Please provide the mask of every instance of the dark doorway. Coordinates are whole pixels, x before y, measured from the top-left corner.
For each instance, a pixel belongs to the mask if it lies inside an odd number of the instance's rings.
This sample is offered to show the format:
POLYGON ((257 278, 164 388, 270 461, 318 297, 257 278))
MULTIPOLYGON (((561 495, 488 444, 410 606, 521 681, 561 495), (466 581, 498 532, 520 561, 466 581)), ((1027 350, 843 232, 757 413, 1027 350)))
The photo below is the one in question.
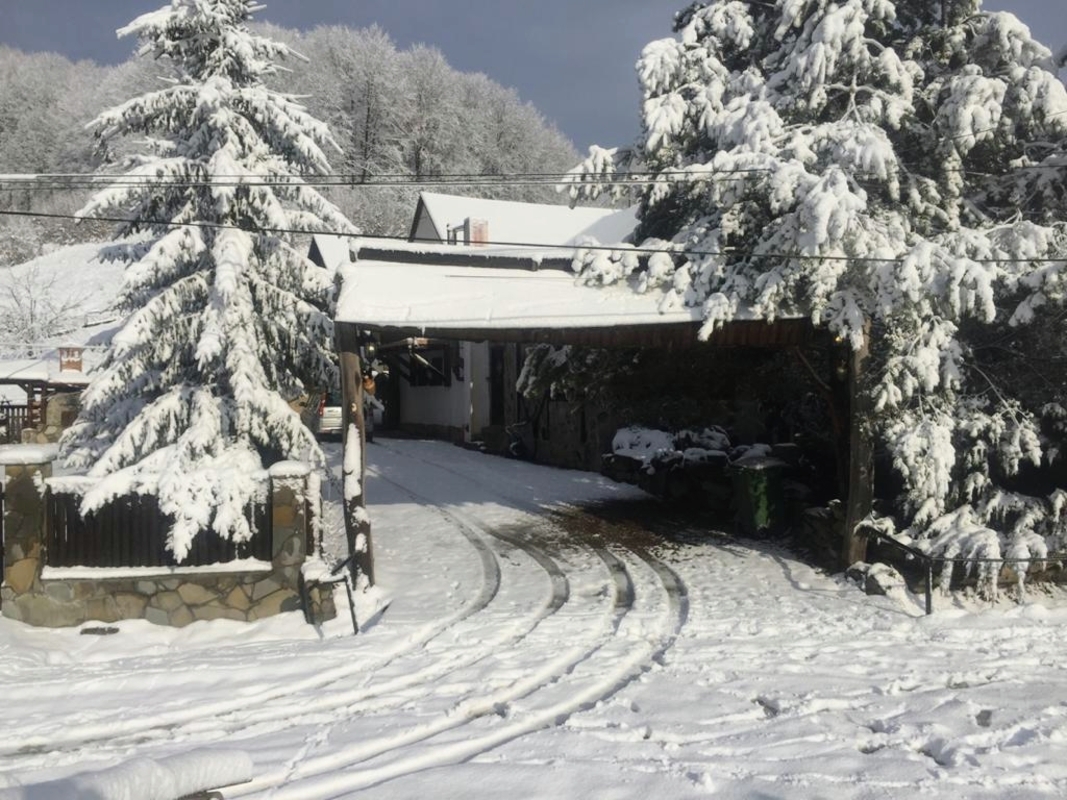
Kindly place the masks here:
POLYGON ((489 409, 490 425, 501 426, 505 425, 505 390, 504 386, 505 358, 505 352, 506 346, 502 344, 492 344, 489 349, 489 368, 490 398, 489 409))

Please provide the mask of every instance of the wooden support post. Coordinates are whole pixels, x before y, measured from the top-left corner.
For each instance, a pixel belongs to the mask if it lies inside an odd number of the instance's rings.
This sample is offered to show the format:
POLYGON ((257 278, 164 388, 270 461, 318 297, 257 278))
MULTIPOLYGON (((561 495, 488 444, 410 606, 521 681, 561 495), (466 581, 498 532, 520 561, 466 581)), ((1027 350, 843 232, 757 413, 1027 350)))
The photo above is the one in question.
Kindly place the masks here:
POLYGON ((856 533, 857 526, 870 514, 873 502, 873 443, 869 417, 871 405, 868 391, 863 378, 863 372, 869 353, 870 326, 865 329, 864 343, 860 349, 851 351, 848 358, 849 372, 849 405, 850 411, 849 438, 848 492, 846 509, 844 538, 841 556, 843 568, 866 559, 867 541, 865 535, 856 533))
POLYGON ((340 362, 343 411, 343 434, 344 456, 343 465, 344 515, 349 554, 353 561, 354 571, 363 574, 373 586, 374 580, 374 569, 370 522, 365 509, 366 437, 363 409, 363 387, 358 330, 353 324, 337 323, 336 339, 340 362), (353 448, 358 448, 359 456, 358 465, 348 466, 353 448))

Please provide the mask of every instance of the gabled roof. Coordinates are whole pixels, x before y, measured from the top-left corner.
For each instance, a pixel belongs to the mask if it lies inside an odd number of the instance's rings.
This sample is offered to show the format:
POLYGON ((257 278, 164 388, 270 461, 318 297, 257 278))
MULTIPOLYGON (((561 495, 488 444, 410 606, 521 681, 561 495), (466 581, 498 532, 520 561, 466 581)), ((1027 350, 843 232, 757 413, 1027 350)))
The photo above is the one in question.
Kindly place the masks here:
POLYGON ((312 243, 309 249, 308 256, 312 262, 332 273, 342 266, 351 262, 349 247, 350 237, 338 235, 324 234, 315 234, 312 238, 312 243))
POLYGON ((498 200, 421 192, 410 232, 411 241, 447 242, 448 229, 462 226, 467 219, 485 220, 488 224, 489 241, 493 243, 518 243, 534 245, 568 245, 590 236, 605 244, 621 243, 637 225, 635 208, 620 210, 608 208, 579 207, 498 200))

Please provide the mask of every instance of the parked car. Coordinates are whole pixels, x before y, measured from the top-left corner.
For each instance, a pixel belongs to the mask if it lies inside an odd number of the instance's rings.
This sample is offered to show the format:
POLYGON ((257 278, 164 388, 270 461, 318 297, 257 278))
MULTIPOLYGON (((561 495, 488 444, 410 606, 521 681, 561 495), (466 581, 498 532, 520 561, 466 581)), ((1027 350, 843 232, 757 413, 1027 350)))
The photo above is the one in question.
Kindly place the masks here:
POLYGON ((332 437, 341 435, 343 422, 341 394, 337 389, 326 390, 316 389, 309 394, 308 401, 301 416, 303 423, 318 437, 332 437))
MULTIPOLYGON (((318 437, 340 437, 343 433, 342 395, 339 387, 328 390, 315 389, 309 395, 301 415, 302 422, 318 437)), ((381 424, 385 405, 375 397, 376 379, 388 378, 388 373, 374 369, 364 376, 364 431, 367 441, 373 441, 375 427, 381 424)))

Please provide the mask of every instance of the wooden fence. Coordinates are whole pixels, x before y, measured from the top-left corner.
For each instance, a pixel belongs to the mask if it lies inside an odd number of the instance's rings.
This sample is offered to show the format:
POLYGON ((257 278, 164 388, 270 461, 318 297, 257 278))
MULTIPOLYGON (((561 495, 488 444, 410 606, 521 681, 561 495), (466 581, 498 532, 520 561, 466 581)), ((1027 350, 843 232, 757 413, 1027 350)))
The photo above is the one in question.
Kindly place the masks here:
POLYGON ((0 404, 0 444, 13 444, 21 442, 21 434, 26 422, 28 414, 28 405, 0 404))
POLYGON ((272 515, 269 501, 256 504, 247 510, 254 534, 250 541, 238 544, 220 537, 211 530, 195 536, 190 554, 179 564, 166 546, 166 536, 174 520, 160 511, 156 497, 149 495, 135 495, 119 498, 100 510, 83 517, 79 513, 80 495, 49 490, 47 499, 47 522, 45 526, 45 543, 48 565, 52 567, 145 567, 202 566, 248 558, 270 561, 272 557, 272 515))

